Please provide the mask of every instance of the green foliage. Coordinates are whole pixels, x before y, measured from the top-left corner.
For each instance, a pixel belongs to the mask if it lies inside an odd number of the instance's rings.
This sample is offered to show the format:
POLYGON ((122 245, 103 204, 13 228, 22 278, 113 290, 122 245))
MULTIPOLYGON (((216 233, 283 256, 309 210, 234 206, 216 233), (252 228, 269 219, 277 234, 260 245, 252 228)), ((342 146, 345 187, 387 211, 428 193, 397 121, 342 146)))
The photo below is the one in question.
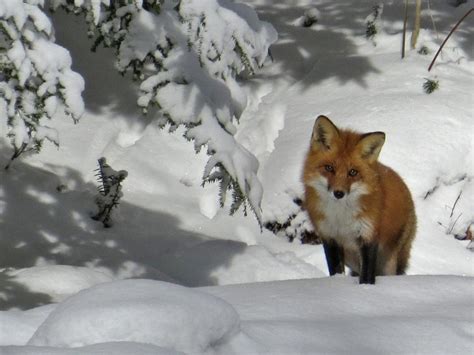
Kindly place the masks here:
POLYGON ((98 190, 98 194, 96 197, 95 202, 98 208, 98 212, 92 216, 92 219, 103 222, 104 227, 108 228, 112 226, 112 222, 111 215, 114 208, 118 207, 120 199, 123 195, 122 190, 122 182, 124 181, 128 174, 125 170, 117 171, 113 170, 107 163, 105 158, 101 157, 98 161, 99 167, 97 170, 96 176, 99 184, 98 190))
POLYGON ((319 15, 319 11, 315 8, 311 8, 311 9, 305 11, 304 15, 303 16, 303 21, 302 26, 305 27, 310 27, 317 23, 319 19, 318 20, 319 15))
POLYGON ((377 29, 374 22, 372 21, 371 21, 367 22, 367 23, 365 35, 367 39, 370 39, 374 37, 377 33, 377 29))
POLYGON ((440 81, 427 78, 426 78, 424 83, 423 86, 423 90, 426 92, 424 93, 430 94, 439 89, 439 82, 440 81))
POLYGON ((418 49, 418 54, 422 55, 426 55, 430 54, 430 50, 425 46, 421 46, 419 50, 418 49))
MULTIPOLYGON (((219 186, 219 201, 221 208, 226 206, 227 197, 229 192, 231 192, 232 198, 230 205, 230 214, 233 215, 241 208, 242 208, 244 215, 247 216, 248 206, 253 210, 252 204, 248 200, 246 196, 242 191, 237 181, 231 177, 231 175, 227 172, 222 164, 218 163, 214 170, 211 174, 204 178, 203 182, 203 186, 208 183, 217 183, 219 186)), ((259 225, 260 223, 260 219, 258 219, 259 225)))
POLYGON ((10 161, 5 168, 9 169, 10 163, 26 152, 39 152, 45 139, 58 144, 57 132, 43 123, 61 109, 76 122, 83 113, 83 103, 80 94, 84 87, 83 79, 71 70, 69 53, 61 47, 55 44, 52 25, 40 6, 42 2, 34 1, 10 0, 10 11, 3 11, 0 15, 0 103, 3 110, 0 117, 6 120, 8 129, 7 136, 10 140, 13 151, 10 161))
MULTIPOLYGON (((373 41, 379 29, 379 24, 381 16, 383 9, 383 5, 378 4, 380 5, 375 5, 372 9, 372 13, 368 16, 366 20, 366 24, 365 37, 373 41)), ((374 44, 375 46, 375 41, 374 44)))
POLYGON ((171 132, 181 125, 185 127, 185 138, 194 141, 196 152, 206 145, 212 164, 207 164, 204 182, 216 181, 221 184, 221 197, 231 190, 232 196, 231 214, 249 203, 259 219, 259 207, 261 196, 261 185, 257 178, 258 160, 234 138, 237 129, 235 125, 246 104, 245 97, 240 90, 238 80, 254 74, 267 58, 269 46, 278 38, 276 32, 271 25, 260 21, 259 27, 253 25, 257 18, 252 9, 229 0, 209 0, 205 3, 190 1, 168 0, 141 0, 95 1, 51 0, 53 8, 63 7, 67 10, 84 16, 89 27, 88 33, 93 41, 92 50, 96 51, 101 46, 113 48, 117 54, 116 67, 122 75, 131 74, 133 80, 139 82, 138 105, 144 113, 155 114, 155 121, 160 127, 168 126, 171 132), (215 173, 213 177, 207 175, 215 173))
POLYGON ((315 233, 307 217, 302 205, 302 200, 298 198, 293 199, 296 209, 286 217, 284 221, 273 220, 264 222, 264 227, 276 235, 284 237, 288 239, 288 241, 292 242, 296 239, 301 241, 304 244, 321 244, 321 240, 315 233))

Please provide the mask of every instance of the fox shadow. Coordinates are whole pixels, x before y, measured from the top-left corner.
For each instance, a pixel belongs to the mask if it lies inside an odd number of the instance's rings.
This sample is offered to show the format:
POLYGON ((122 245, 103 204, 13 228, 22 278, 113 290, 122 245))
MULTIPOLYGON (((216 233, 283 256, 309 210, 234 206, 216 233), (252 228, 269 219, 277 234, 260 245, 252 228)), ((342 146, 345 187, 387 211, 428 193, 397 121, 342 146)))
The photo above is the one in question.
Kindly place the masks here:
POLYGON ((93 202, 97 192, 96 185, 84 181, 78 171, 62 167, 50 166, 45 170, 17 161, 6 171, 0 170, 0 310, 14 308, 27 309, 49 303, 53 300, 47 295, 29 289, 9 275, 8 271, 36 266, 55 265, 85 266, 105 273, 115 278, 145 278, 177 283, 187 286, 215 285, 217 281, 212 275, 213 270, 229 263, 235 255, 243 251, 246 244, 234 242, 231 248, 221 249, 219 255, 200 262, 190 279, 172 275, 174 269, 180 270, 190 261, 178 258, 179 250, 192 250, 193 246, 201 245, 211 237, 180 228, 180 218, 164 212, 154 211, 123 201, 113 213, 112 220, 116 223, 110 228, 106 228, 99 222, 92 220, 91 215, 96 212, 93 202), (61 171, 60 177, 50 171, 61 171))

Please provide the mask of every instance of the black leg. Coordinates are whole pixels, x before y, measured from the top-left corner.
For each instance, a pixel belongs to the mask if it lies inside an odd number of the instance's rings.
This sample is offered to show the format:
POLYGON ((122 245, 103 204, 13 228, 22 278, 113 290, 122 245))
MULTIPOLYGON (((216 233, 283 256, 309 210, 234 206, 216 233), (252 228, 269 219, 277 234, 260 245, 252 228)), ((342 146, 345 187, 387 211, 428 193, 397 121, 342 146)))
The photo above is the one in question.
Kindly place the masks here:
POLYGON ((361 267, 359 279, 359 284, 375 284, 376 268, 378 245, 375 243, 362 243, 360 248, 361 260, 361 267))
POLYGON ((325 253, 327 263, 330 275, 332 276, 337 273, 344 274, 344 253, 343 248, 338 245, 333 239, 328 241, 323 241, 323 245, 325 253))

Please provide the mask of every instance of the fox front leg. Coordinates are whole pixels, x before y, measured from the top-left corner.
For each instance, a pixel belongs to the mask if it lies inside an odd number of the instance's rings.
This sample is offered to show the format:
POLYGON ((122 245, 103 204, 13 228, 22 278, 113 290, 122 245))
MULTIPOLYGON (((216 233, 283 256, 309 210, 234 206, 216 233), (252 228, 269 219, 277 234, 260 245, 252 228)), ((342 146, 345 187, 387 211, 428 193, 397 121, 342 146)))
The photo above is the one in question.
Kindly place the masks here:
POLYGON ((337 273, 344 274, 344 251, 342 247, 338 245, 336 241, 332 240, 323 240, 323 245, 327 263, 330 276, 332 276, 337 273))
POLYGON ((375 284, 376 270, 377 256, 378 248, 378 244, 373 242, 365 243, 367 242, 362 242, 360 248, 360 267, 359 284, 375 284))

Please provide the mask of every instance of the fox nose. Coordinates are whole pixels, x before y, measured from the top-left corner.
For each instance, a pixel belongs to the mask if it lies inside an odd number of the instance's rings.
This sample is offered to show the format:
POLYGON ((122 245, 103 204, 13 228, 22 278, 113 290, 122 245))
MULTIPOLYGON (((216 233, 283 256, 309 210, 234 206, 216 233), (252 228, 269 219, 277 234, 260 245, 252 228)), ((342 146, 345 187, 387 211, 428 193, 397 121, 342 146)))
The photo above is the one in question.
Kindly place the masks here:
POLYGON ((343 191, 337 190, 333 192, 334 196, 338 199, 340 199, 344 197, 345 193, 343 191))

